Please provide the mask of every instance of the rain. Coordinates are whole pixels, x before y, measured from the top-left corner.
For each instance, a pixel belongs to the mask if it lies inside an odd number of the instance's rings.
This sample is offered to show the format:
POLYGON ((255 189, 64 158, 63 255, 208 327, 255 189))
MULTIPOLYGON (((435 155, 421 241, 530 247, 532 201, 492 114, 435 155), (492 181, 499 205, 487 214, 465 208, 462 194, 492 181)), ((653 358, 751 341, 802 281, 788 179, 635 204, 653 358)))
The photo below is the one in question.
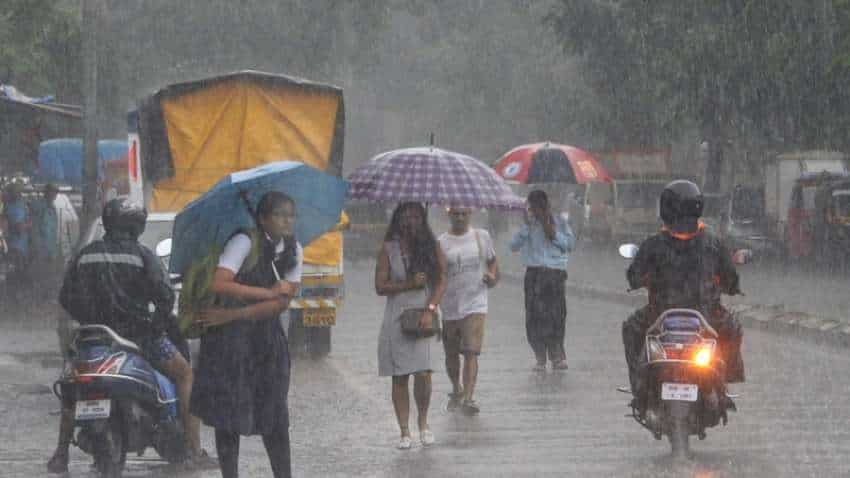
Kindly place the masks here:
POLYGON ((276 476, 331 477, 449 476, 796 477, 844 476, 850 473, 849 382, 840 371, 850 364, 850 92, 850 4, 843 0, 703 1, 575 0, 242 0, 2 0, 0 9, 0 476, 147 477, 276 476))

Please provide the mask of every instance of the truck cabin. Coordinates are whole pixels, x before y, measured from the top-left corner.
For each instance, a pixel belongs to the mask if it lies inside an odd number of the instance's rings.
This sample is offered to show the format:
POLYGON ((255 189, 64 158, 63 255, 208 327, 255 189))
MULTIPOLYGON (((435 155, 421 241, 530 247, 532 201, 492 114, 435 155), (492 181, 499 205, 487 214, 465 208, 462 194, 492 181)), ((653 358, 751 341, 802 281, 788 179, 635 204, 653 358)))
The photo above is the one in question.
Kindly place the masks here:
POLYGON ((819 211, 823 212, 826 206, 822 192, 831 184, 847 178, 847 175, 823 172, 815 174, 807 174, 795 180, 792 190, 790 203, 788 211, 786 235, 786 243, 791 257, 809 257, 814 249, 814 242, 815 228, 819 219, 819 211))
POLYGON ((827 222, 833 224, 850 225, 850 184, 845 184, 842 188, 831 190, 830 199, 827 212, 827 222))

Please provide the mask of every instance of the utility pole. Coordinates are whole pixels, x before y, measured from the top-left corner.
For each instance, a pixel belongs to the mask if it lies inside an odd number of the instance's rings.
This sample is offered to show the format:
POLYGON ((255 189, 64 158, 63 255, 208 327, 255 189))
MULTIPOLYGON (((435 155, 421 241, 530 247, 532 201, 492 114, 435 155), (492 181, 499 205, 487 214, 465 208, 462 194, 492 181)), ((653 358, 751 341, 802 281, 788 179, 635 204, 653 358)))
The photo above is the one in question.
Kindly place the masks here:
MULTIPOLYGON (((100 4, 100 0, 81 0, 81 20, 83 76, 82 80, 84 100, 83 117, 84 125, 82 183, 82 204, 83 208, 80 226, 81 232, 89 229, 99 213, 97 201, 98 176, 97 133, 98 110, 97 105, 98 75, 97 38, 99 26, 98 16, 100 4)), ((81 240, 86 235, 80 234, 81 240)))

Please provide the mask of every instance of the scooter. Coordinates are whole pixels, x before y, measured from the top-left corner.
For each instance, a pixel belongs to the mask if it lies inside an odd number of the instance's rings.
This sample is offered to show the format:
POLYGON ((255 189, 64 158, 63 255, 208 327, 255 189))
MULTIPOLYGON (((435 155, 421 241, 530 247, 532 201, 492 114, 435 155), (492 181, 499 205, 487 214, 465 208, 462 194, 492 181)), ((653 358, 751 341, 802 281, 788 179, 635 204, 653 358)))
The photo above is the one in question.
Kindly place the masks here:
POLYGON ((717 346, 718 335, 699 311, 688 309, 671 309, 664 312, 648 330, 645 339, 645 360, 641 365, 639 394, 642 398, 642 405, 632 404, 632 417, 651 432, 656 439, 661 439, 664 434, 668 437, 674 457, 686 456, 689 452, 689 437, 694 434, 701 440, 706 438, 705 430, 720 423, 727 424, 727 411, 736 409, 734 403, 726 394, 725 367, 717 346))
MULTIPOLYGON (((655 439, 659 440, 666 435, 669 440, 673 457, 684 457, 690 453, 689 437, 694 434, 701 440, 706 438, 705 430, 721 423, 726 426, 728 418, 727 412, 737 410, 731 395, 727 394, 724 355, 718 344, 718 334, 698 310, 683 308, 665 310, 645 333, 644 356, 639 367, 640 382, 636 395, 640 398, 632 403, 632 417, 641 425, 649 430, 655 439)), ((739 250, 734 254, 733 261, 739 264, 748 263, 753 254, 748 250, 739 250)), ((631 259, 637 254, 637 245, 625 244, 620 247, 620 256, 631 259)), ((631 393, 627 388, 619 390, 631 393)))
POLYGON ((148 447, 153 447, 162 458, 171 463, 181 462, 187 453, 175 384, 155 369, 143 358, 137 345, 121 337, 105 325, 86 325, 78 328, 72 343, 72 358, 61 378, 54 385, 53 390, 59 399, 73 404, 75 433, 74 444, 86 453, 93 456, 95 468, 103 477, 121 477, 127 453, 136 452, 140 457, 148 447))

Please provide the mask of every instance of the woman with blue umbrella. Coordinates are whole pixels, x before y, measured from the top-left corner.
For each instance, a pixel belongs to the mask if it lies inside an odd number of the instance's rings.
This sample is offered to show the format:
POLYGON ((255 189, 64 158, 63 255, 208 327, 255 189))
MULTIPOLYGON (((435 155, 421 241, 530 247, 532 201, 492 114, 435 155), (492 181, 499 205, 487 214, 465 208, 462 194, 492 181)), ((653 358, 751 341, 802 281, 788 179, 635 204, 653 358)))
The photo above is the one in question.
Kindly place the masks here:
POLYGON ((191 412, 215 429, 216 446, 223 478, 237 477, 240 435, 261 435, 276 478, 291 476, 288 405, 287 400, 290 376, 290 362, 287 343, 279 318, 297 291, 301 281, 302 249, 294 238, 295 202, 288 196, 276 190, 263 195, 256 208, 256 228, 240 230, 228 240, 219 258, 210 290, 218 296, 218 306, 202 311, 196 323, 204 329, 191 402, 191 412))

